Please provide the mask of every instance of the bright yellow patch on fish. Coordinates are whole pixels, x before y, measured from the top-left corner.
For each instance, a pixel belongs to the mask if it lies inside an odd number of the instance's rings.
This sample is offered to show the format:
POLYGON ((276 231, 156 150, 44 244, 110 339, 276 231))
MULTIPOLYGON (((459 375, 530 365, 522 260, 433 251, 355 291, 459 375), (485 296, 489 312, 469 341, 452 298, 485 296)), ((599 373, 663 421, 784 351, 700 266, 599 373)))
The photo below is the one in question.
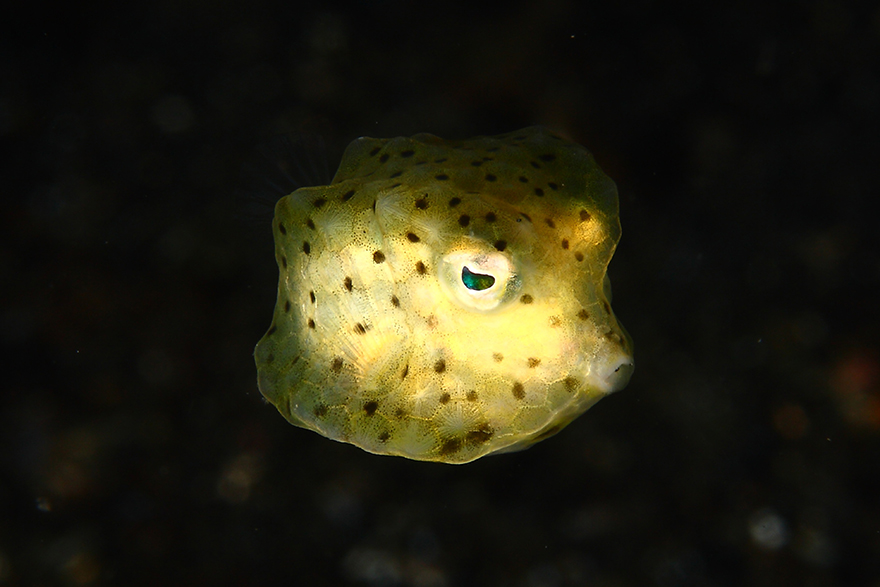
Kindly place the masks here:
POLYGON ((299 189, 277 202, 273 226, 280 277, 274 320, 255 352, 261 393, 292 423, 372 452, 430 461, 465 463, 487 454, 522 449, 559 431, 603 396, 625 386, 633 369, 632 342, 612 313, 606 270, 620 235, 616 188, 585 149, 536 126, 504 135, 449 142, 428 134, 383 140, 362 137, 348 147, 332 185, 299 189))

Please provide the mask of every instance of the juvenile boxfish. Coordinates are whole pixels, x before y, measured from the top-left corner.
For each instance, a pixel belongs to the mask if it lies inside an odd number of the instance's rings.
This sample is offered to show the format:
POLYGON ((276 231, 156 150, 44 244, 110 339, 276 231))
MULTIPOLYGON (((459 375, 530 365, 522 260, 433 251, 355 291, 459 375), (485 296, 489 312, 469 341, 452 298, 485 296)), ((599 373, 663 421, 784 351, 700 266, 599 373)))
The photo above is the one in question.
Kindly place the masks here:
POLYGON ((330 185, 300 188, 276 202, 273 230, 280 277, 273 322, 254 350, 261 393, 293 424, 374 453, 449 463, 467 463, 487 454, 519 450, 555 434, 602 397, 625 386, 633 370, 632 341, 612 313, 606 270, 620 236, 617 189, 585 149, 538 126, 503 135, 450 142, 429 134, 389 139, 359 138, 350 144, 330 185))

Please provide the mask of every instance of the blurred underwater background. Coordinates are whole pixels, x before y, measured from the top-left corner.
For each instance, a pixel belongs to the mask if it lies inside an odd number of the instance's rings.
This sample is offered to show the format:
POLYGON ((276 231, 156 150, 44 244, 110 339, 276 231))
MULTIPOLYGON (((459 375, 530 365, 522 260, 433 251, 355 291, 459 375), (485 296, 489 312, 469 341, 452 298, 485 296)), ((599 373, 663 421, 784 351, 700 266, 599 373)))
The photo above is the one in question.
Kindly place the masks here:
POLYGON ((18 2, 6 8, 0 55, 0 138, 4 187, 0 205, 0 340, 5 374, 0 402, 0 585, 246 585, 265 584, 397 586, 880 586, 880 262, 876 205, 880 184, 880 11, 876 3, 824 0, 673 5, 642 0, 614 3, 553 0, 499 4, 387 2, 160 2, 43 8, 18 2), (587 147, 619 188, 623 237, 610 267, 615 312, 635 340, 636 369, 628 388, 605 399, 555 437, 522 452, 451 466, 376 456, 289 425, 259 394, 252 353, 272 317, 277 279, 268 209, 255 220, 236 197, 241 171, 267 141, 282 133, 321 137, 330 174, 348 142, 359 136, 390 137, 427 131, 448 139, 500 133, 542 124, 587 147))

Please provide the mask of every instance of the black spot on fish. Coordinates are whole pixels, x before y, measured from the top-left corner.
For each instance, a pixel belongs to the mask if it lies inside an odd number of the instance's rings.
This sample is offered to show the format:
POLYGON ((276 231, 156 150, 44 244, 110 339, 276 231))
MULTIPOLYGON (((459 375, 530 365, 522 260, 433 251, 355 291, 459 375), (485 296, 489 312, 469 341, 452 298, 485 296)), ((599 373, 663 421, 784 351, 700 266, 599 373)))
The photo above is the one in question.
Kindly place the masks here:
POLYGON ((503 354, 499 353, 495 352, 497 353, 493 353, 492 357, 495 362, 501 362, 505 359, 504 358, 503 354))
POLYGON ((391 300, 392 305, 399 308, 400 307, 400 303, 399 299, 396 295, 392 295, 391 300))
POLYGON ((414 150, 406 150, 402 152, 401 151, 400 156, 403 158, 408 158, 413 156, 415 152, 414 150))
POLYGON ((377 437, 379 441, 383 443, 387 442, 390 438, 390 433, 387 431, 382 431, 377 437))
POLYGON ((525 398, 525 392, 523 384, 519 382, 515 382, 512 388, 512 394, 516 399, 521 400, 525 398))
POLYGON ((385 163, 389 159, 390 155, 386 153, 384 153, 380 156, 379 160, 381 163, 385 163))
POLYGON ((455 197, 449 200, 449 207, 453 208, 457 206, 461 203, 461 199, 457 197, 455 197))
POLYGON ((534 193, 539 197, 543 197, 544 195, 544 190, 540 188, 536 187, 535 189, 534 187, 534 193))
POLYGON ((604 308, 606 314, 610 315, 611 313, 611 308, 607 301, 603 301, 603 310, 604 308))
POLYGON ((498 219, 497 218, 496 214, 492 212, 488 212, 485 216, 485 218, 486 222, 490 223, 494 222, 498 219))
POLYGON ((457 438, 451 438, 444 441, 441 446, 439 451, 441 455, 448 455, 457 452, 461 447, 461 440, 457 438))
POLYGON ((579 252, 575 252, 575 257, 578 262, 582 262, 584 260, 584 256, 583 253, 579 252))
POLYGON ((355 331, 359 334, 365 334, 366 332, 366 327, 361 323, 356 323, 355 327, 355 331))
POLYGON ((531 357, 527 359, 527 363, 529 368, 535 368, 540 365, 541 361, 540 359, 532 357, 531 357))
POLYGON ((307 227, 312 230, 315 230, 315 225, 312 219, 310 218, 308 218, 306 222, 307 227))
POLYGON ((521 183, 528 183, 528 178, 524 176, 521 176, 518 178, 521 183))
POLYGON ((585 321, 589 319, 589 315, 587 311, 585 309, 581 309, 578 313, 577 316, 580 320, 584 320, 585 321))
POLYGON ((482 423, 475 429, 468 432, 465 439, 466 443, 473 445, 474 444, 482 444, 489 441, 491 439, 493 432, 490 426, 486 423, 482 423))
POLYGON ((561 244, 562 248, 566 250, 569 248, 569 243, 568 239, 562 239, 561 244))
POLYGON ((287 269, 288 263, 286 256, 282 255, 280 258, 283 268, 287 269))
POLYGON ((325 205, 327 201, 326 198, 318 198, 312 202, 313 206, 316 208, 320 208, 325 205))
POLYGON ((401 379, 405 379, 407 376, 409 372, 409 364, 407 364, 404 368, 401 375, 401 379))
POLYGON ((505 250, 507 246, 507 242, 504 240, 499 240, 494 243, 494 247, 499 251, 503 251, 505 250))
POLYGON ((451 395, 448 393, 444 393, 440 396, 439 401, 440 403, 445 405, 446 404, 451 400, 451 395))
POLYGON ((489 182, 495 182, 497 179, 498 178, 494 175, 492 174, 488 174, 485 176, 485 180, 489 182))
POLYGON ((574 377, 568 376, 563 381, 566 391, 571 392, 577 389, 579 385, 579 381, 574 377))
POLYGON ((418 209, 422 210, 426 210, 428 207, 428 202, 427 197, 423 197, 418 199, 415 201, 415 207, 418 209))
POLYGON ((364 404, 364 410, 367 415, 371 416, 377 411, 378 407, 378 402, 374 400, 370 400, 364 404))
POLYGON ((342 200, 340 201, 346 202, 350 200, 354 195, 355 194, 355 190, 349 190, 349 191, 342 195, 340 199, 342 200))
POLYGON ((285 313, 289 313, 291 306, 290 301, 286 299, 284 307, 284 311, 285 313))
POLYGON ((583 209, 579 212, 580 219, 582 222, 589 221, 591 218, 591 214, 587 211, 583 209))
POLYGON ((302 247, 303 252, 307 255, 309 255, 311 250, 310 243, 306 241, 304 241, 302 247))
POLYGON ((541 164, 535 161, 531 161, 530 164, 533 168, 538 169, 542 168, 541 164))
POLYGON ((439 158, 434 161, 434 163, 442 163, 447 161, 449 159, 444 157, 443 158, 439 158))
POLYGON ((539 155, 539 159, 545 162, 550 162, 555 160, 556 159, 556 155, 552 154, 545 154, 540 156, 539 155))
POLYGON ((375 156, 381 149, 381 147, 376 147, 369 152, 369 156, 375 156))
POLYGON ((483 161, 476 160, 478 161, 472 161, 471 164, 472 166, 477 167, 481 166, 483 163, 483 161))
POLYGON ((275 324, 272 324, 266 334, 268 336, 270 336, 276 332, 277 328, 275 324))
POLYGON ((316 417, 321 418, 326 415, 328 409, 326 405, 319 403, 314 408, 313 412, 316 417))
POLYGON ((558 185, 556 183, 552 182, 548 182, 548 187, 555 191, 558 189, 558 185))
POLYGON ((279 223, 278 227, 280 232, 284 235, 288 234, 287 233, 285 226, 281 223, 279 223))
POLYGON ((402 175, 403 174, 403 170, 400 170, 390 175, 389 178, 396 178, 402 175))
POLYGON ((378 250, 373 253, 373 257, 374 263, 378 264, 383 263, 386 259, 386 258, 383 252, 379 250, 378 250))
POLYGON ((470 221, 470 216, 466 215, 461 215, 458 220, 459 225, 462 227, 466 227, 469 225, 470 221))
POLYGON ((435 179, 439 181, 445 181, 449 179, 449 176, 445 174, 439 174, 435 176, 435 179))
POLYGON ((551 228, 555 228, 555 222, 550 218, 546 218, 545 221, 546 224, 551 228))
POLYGON ((560 326, 562 323, 561 319, 557 316, 554 315, 549 317, 549 320, 551 328, 555 328, 560 326))
POLYGON ((346 291, 350 292, 353 290, 353 286, 352 279, 349 277, 347 275, 344 279, 343 284, 346 291))
POLYGON ((314 291, 310 291, 309 293, 310 297, 310 301, 314 304, 316 300, 316 297, 314 291))
POLYGON ((471 390, 467 392, 466 399, 469 401, 476 401, 478 396, 475 390, 471 390))
POLYGON ((271 363, 273 362, 275 358, 274 353, 269 353, 266 359, 267 363, 271 363))
POLYGON ((526 304, 531 304, 533 301, 533 297, 529 294, 525 294, 521 296, 520 301, 521 303, 526 304))
POLYGON ((308 328, 313 329, 317 328, 314 319, 309 318, 311 319, 308 319, 307 324, 308 328))
POLYGON ((414 233, 413 232, 409 232, 406 236, 408 240, 412 243, 416 243, 420 242, 420 238, 414 233))
POLYGON ((417 273, 424 275, 427 271, 426 265, 421 261, 418 261, 415 266, 416 268, 417 273))
POLYGON ((446 369, 446 364, 445 360, 441 359, 435 363, 434 368, 435 372, 439 373, 443 373, 446 369))

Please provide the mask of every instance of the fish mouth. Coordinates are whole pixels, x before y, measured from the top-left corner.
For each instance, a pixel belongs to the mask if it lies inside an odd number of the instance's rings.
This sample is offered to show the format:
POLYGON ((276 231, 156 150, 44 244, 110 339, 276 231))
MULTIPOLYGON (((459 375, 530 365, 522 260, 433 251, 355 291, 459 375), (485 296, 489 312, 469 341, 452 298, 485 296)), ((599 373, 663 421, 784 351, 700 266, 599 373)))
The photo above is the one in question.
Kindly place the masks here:
POLYGON ((609 394, 622 389, 627 385, 634 371, 634 361, 631 356, 623 355, 618 355, 601 367, 596 374, 601 387, 606 394, 609 394))

